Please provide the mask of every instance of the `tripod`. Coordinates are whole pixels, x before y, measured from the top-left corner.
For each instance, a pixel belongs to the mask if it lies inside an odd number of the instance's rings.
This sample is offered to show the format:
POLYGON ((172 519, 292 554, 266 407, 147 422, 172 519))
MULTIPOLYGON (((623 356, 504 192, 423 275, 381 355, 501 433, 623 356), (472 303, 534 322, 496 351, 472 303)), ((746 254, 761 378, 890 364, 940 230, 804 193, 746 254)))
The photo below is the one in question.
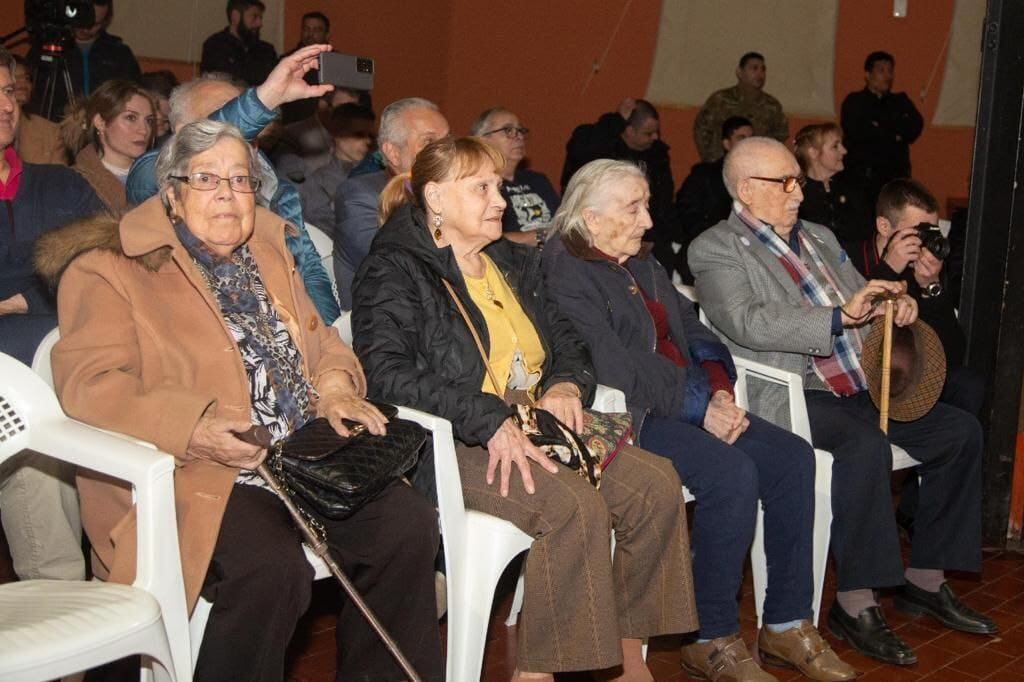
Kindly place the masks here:
POLYGON ((42 42, 38 68, 36 79, 40 86, 38 91, 40 95, 32 94, 38 104, 37 109, 41 115, 53 122, 55 112, 59 118, 63 115, 62 111, 54 112, 54 103, 63 101, 72 106, 77 101, 65 55, 64 37, 56 37, 42 42), (58 99, 58 93, 62 93, 66 96, 58 99))

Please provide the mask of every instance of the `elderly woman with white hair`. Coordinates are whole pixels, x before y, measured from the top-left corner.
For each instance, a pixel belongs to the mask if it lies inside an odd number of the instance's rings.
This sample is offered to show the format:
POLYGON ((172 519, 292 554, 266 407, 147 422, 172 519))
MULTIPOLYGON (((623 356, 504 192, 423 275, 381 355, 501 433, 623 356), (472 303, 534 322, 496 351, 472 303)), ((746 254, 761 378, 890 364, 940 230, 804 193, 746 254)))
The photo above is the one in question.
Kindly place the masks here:
MULTIPOLYGON (((175 485, 179 538, 187 601, 191 609, 200 594, 213 604, 195 669, 195 680, 279 680, 284 677, 285 651, 297 622, 310 602, 312 571, 284 504, 253 471, 267 451, 238 437, 254 425, 265 427, 277 441, 317 416, 326 417, 340 434, 347 434, 342 418, 364 424, 371 433, 384 434, 387 420, 366 398, 366 383, 360 363, 331 326, 325 326, 307 294, 284 239, 290 226, 254 201, 262 180, 252 149, 233 125, 204 120, 185 125, 164 147, 156 164, 160 193, 126 215, 119 224, 108 219, 76 224, 48 236, 39 246, 39 260, 49 277, 61 280, 58 294, 61 337, 52 354, 55 384, 65 411, 78 420, 148 441, 176 457, 175 485)), ((409 486, 396 482, 345 521, 318 518, 333 553, 425 680, 442 676, 432 568, 439 540, 434 508, 409 486)), ((115 582, 131 582, 134 571, 134 526, 130 490, 83 470, 79 480, 84 525, 93 545, 96 574, 115 582)), ((345 605, 337 620, 338 679, 397 679, 402 674, 357 610, 345 605)))
POLYGON ((837 657, 811 623, 812 578, 811 559, 814 462, 812 448, 801 439, 737 407, 733 395, 734 365, 727 347, 697 319, 692 303, 678 293, 642 238, 651 225, 648 184, 640 167, 625 161, 597 160, 582 167, 569 181, 544 254, 544 269, 553 296, 591 349, 598 382, 624 391, 640 447, 670 459, 682 480, 698 501, 693 530, 695 592, 700 626, 699 639, 682 647, 682 667, 702 679, 775 680, 755 664, 738 632, 737 594, 742 578, 744 557, 752 541, 758 498, 765 506, 765 546, 770 569, 763 628, 758 643, 763 662, 795 667, 814 680, 853 680, 856 671, 837 657))

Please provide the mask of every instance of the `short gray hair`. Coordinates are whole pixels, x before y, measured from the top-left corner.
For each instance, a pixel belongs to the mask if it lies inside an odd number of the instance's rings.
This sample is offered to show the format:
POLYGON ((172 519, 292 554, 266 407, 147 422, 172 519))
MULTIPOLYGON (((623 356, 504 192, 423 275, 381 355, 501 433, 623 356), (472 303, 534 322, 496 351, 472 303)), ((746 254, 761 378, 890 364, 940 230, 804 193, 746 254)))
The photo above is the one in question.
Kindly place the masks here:
POLYGON ((782 143, 772 138, 754 136, 742 140, 733 145, 725 158, 723 169, 723 180, 727 190, 733 199, 737 199, 738 185, 745 179, 758 173, 757 162, 767 154, 780 151, 789 156, 793 156, 792 152, 782 143))
POLYGON ((378 136, 378 144, 381 145, 385 142, 389 142, 397 146, 402 146, 406 141, 409 132, 400 122, 402 114, 410 109, 421 108, 440 112, 439 107, 434 103, 424 98, 416 97, 410 97, 393 102, 384 108, 381 114, 378 136))
POLYGON ((261 182, 264 178, 256 161, 255 152, 236 127, 230 124, 206 119, 201 119, 184 126, 165 143, 156 161, 155 175, 160 197, 165 209, 169 212, 171 208, 166 191, 173 186, 177 194, 184 183, 173 176, 187 176, 189 163, 193 157, 210 149, 223 139, 234 139, 240 142, 247 151, 248 155, 249 175, 261 182))
POLYGON ((470 128, 470 135, 480 137, 489 127, 490 119, 496 115, 503 113, 515 116, 515 113, 507 108, 500 106, 495 106, 484 111, 475 119, 470 128))
POLYGON ((647 181, 644 171, 636 164, 628 161, 605 159, 599 159, 585 164, 571 178, 563 195, 561 203, 552 221, 551 235, 560 237, 569 247, 593 246, 593 239, 583 217, 584 210, 602 207, 606 200, 606 192, 609 185, 622 179, 629 177, 647 181))
POLYGON ((168 98, 169 108, 168 120, 172 131, 180 125, 190 123, 196 118, 190 107, 192 90, 205 83, 214 82, 222 82, 234 86, 240 93, 247 87, 235 79, 229 74, 221 72, 209 72, 203 74, 199 77, 175 87, 168 98))

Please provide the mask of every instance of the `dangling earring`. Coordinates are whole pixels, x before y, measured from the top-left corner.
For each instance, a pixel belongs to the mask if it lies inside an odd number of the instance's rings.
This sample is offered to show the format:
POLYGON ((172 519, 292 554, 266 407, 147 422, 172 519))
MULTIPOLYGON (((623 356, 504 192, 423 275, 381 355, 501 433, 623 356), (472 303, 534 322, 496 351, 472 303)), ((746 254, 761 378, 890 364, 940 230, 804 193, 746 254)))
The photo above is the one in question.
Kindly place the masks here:
POLYGON ((433 224, 435 228, 433 232, 433 236, 436 241, 440 241, 442 237, 442 233, 440 227, 443 222, 443 217, 439 214, 435 214, 432 220, 433 224))

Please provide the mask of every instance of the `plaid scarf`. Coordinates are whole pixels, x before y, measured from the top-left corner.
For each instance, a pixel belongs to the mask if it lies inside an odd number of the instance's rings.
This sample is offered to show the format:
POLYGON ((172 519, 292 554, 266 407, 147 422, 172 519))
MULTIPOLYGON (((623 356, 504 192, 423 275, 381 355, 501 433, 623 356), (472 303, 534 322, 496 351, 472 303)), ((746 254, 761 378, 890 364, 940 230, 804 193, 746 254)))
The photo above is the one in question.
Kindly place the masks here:
MULTIPOLYGON (((850 396, 865 390, 867 383, 859 361, 860 338, 855 329, 851 334, 842 333, 835 337, 833 353, 827 357, 812 356, 812 366, 817 375, 833 394, 840 396, 850 396)), ((737 211, 737 215, 762 243, 775 255, 794 281, 809 306, 834 306, 826 290, 801 259, 769 225, 751 215, 744 209, 737 211)), ((797 236, 801 249, 806 252, 822 276, 835 291, 841 302, 845 303, 840 289, 836 284, 835 279, 808 239, 804 237, 802 231, 798 231, 797 236)))

